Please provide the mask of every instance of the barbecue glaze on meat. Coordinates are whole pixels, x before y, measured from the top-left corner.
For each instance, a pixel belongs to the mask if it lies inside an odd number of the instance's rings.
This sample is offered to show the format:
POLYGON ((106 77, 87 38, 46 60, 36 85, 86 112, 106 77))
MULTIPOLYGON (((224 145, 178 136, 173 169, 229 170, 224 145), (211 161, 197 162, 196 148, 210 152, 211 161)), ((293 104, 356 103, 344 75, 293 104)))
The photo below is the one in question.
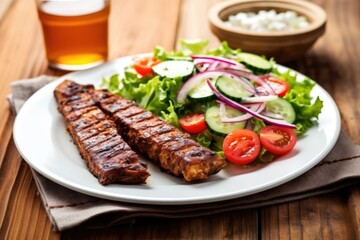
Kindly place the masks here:
POLYGON ((95 90, 93 94, 93 99, 99 103, 100 108, 114 120, 118 128, 119 132, 131 147, 147 157, 149 159, 157 163, 165 170, 176 176, 182 176, 188 182, 193 182, 207 179, 209 175, 219 172, 225 165, 225 160, 212 151, 202 146, 191 138, 188 134, 182 132, 175 127, 162 120, 150 112, 141 108, 131 101, 115 95, 105 90, 95 90))
POLYGON ((81 85, 69 80, 66 80, 57 86, 54 92, 55 98, 58 104, 58 109, 65 119, 67 129, 79 151, 81 156, 86 162, 91 173, 98 178, 99 182, 104 185, 115 183, 121 183, 132 184, 145 183, 148 176, 150 175, 147 170, 147 165, 139 161, 139 155, 131 149, 118 132, 115 124, 97 105, 92 96, 95 88, 91 85, 81 85))

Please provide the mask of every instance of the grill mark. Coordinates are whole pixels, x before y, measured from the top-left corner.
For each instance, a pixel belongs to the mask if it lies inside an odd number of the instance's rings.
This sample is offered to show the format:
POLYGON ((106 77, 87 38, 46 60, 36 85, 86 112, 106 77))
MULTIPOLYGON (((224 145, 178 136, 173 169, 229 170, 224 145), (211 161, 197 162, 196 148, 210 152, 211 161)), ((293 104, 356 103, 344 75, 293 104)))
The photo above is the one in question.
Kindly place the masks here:
POLYGON ((62 109, 62 110, 65 114, 73 111, 78 110, 89 107, 94 106, 95 106, 96 103, 92 99, 88 101, 86 100, 77 101, 75 104, 68 105, 64 105, 62 109))
POLYGON ((61 101, 61 105, 74 105, 80 103, 78 102, 86 101, 90 101, 94 102, 90 95, 87 93, 79 93, 81 94, 73 95, 69 96, 69 97, 64 99, 61 101))
POLYGON ((163 122, 155 116, 154 116, 150 119, 146 119, 146 121, 138 122, 131 124, 130 128, 129 126, 129 130, 134 131, 138 131, 149 128, 157 126, 162 125, 163 122))
POLYGON ((70 124, 74 129, 75 131, 79 131, 86 128, 94 125, 95 124, 100 122, 100 120, 104 120, 106 119, 106 115, 99 109, 95 109, 95 110, 90 111, 82 115, 82 117, 72 122, 70 122, 70 124))
POLYGON ((153 135, 150 134, 141 138, 138 139, 139 142, 137 143, 140 151, 154 161, 158 162, 160 159, 159 157, 165 143, 170 142, 175 142, 181 139, 181 135, 174 131, 171 131, 167 132, 162 132, 161 134, 153 135))
MULTIPOLYGON (((123 151, 121 155, 116 155, 109 158, 107 162, 111 163, 116 162, 117 162, 119 157, 121 157, 122 160, 123 158, 122 164, 126 166, 132 166, 134 162, 138 161, 137 160, 137 156, 134 155, 132 151, 123 151)), ((136 167, 135 169, 137 169, 136 167)))
POLYGON ((117 134, 117 133, 116 129, 112 128, 108 129, 105 130, 105 131, 98 134, 83 141, 84 146, 86 150, 87 150, 95 146, 116 136, 117 134))
MULTIPOLYGON (((188 139, 177 139, 177 140, 165 142, 163 145, 162 151, 159 155, 159 159, 165 169, 172 169, 173 172, 176 172, 173 168, 173 166, 179 165, 178 160, 175 156, 174 157, 175 152, 190 148, 199 146, 199 144, 195 142, 188 139)), ((176 175, 180 175, 182 173, 178 172, 176 174, 176 175)))
POLYGON ((138 134, 142 136, 136 136, 140 139, 144 139, 146 141, 150 138, 156 138, 163 134, 166 134, 170 132, 173 132, 173 130, 170 126, 170 129, 162 124, 161 125, 157 125, 153 127, 145 128, 141 130, 135 132, 133 133, 138 134))
POLYGON ((89 153, 93 155, 93 156, 97 156, 101 157, 103 155, 107 155, 111 154, 115 151, 121 149, 130 149, 126 144, 122 145, 120 145, 124 143, 122 138, 118 135, 117 135, 112 138, 102 142, 88 149, 89 153))
POLYGON ((177 151, 182 150, 186 147, 195 146, 199 146, 199 144, 198 143, 191 140, 189 139, 179 138, 174 141, 168 141, 164 143, 163 148, 164 150, 169 152, 170 153, 176 152, 177 151))
POLYGON ((151 112, 145 111, 146 112, 141 112, 125 119, 124 118, 123 124, 128 125, 133 124, 139 122, 143 122, 145 120, 152 118, 154 116, 151 112))
POLYGON ((104 120, 94 125, 93 127, 89 128, 82 129, 82 130, 76 133, 76 136, 80 139, 78 140, 83 141, 96 135, 100 134, 108 128, 116 128, 115 124, 111 121, 107 120, 104 120))
POLYGON ((94 106, 91 106, 84 108, 73 111, 70 112, 66 114, 65 119, 67 121, 74 121, 80 118, 81 116, 82 118, 82 115, 94 110, 98 109, 98 108, 94 106))
POLYGON ((66 87, 56 88, 56 90, 54 92, 55 97, 58 103, 62 105, 68 98, 70 98, 75 95, 83 95, 80 93, 89 93, 94 91, 94 86, 89 84, 90 85, 80 85, 74 82, 65 80, 63 83, 65 84, 61 85, 66 87))
POLYGON ((174 127, 167 125, 159 125, 152 128, 146 129, 143 132, 142 130, 143 138, 147 139, 152 137, 153 138, 160 143, 163 141, 165 142, 169 140, 174 139, 181 138, 182 134, 178 133, 180 132, 175 131, 174 127))
POLYGON ((151 137, 157 138, 156 137, 159 135, 166 134, 164 133, 174 132, 175 128, 169 125, 160 124, 162 125, 157 125, 153 127, 146 128, 142 130, 137 131, 137 134, 138 132, 140 136, 141 134, 140 138, 147 139, 151 137))
POLYGON ((124 110, 128 108, 136 105, 133 101, 129 100, 122 101, 112 95, 105 98, 101 96, 106 94, 103 92, 100 93, 100 95, 97 91, 96 93, 92 95, 94 96, 96 102, 102 105, 102 109, 107 113, 112 115, 119 111, 120 111, 124 110))
POLYGON ((128 118, 135 115, 145 112, 145 110, 136 106, 131 106, 123 110, 119 111, 118 111, 113 115, 115 120, 118 121, 125 122, 126 118, 128 118))
POLYGON ((122 159, 121 162, 123 162, 124 156, 131 154, 135 156, 138 160, 139 156, 133 152, 133 151, 126 143, 122 142, 120 143, 119 143, 113 147, 94 156, 94 161, 98 161, 99 159, 102 163, 104 158, 105 160, 106 158, 106 163, 109 159, 113 158, 117 156, 118 158, 122 159))
POLYGON ((98 102, 100 101, 104 101, 109 98, 112 98, 113 96, 114 95, 109 92, 110 91, 104 90, 97 90, 93 95, 92 97, 98 102))

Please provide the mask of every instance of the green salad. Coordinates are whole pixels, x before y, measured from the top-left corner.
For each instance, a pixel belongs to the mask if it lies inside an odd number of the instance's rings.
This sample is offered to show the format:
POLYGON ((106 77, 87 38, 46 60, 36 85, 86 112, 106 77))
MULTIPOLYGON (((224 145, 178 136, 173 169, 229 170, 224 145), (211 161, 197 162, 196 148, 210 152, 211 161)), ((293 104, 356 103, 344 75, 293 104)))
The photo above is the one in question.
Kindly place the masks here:
POLYGON ((135 57, 133 63, 124 69, 124 74, 115 74, 109 78, 103 79, 102 86, 113 93, 134 101, 140 106, 153 113, 169 123, 190 134, 197 142, 215 151, 234 164, 246 165, 256 163, 273 161, 277 156, 289 153, 295 146, 298 137, 306 133, 316 122, 323 106, 321 99, 311 97, 310 93, 316 83, 308 78, 298 81, 296 72, 292 70, 281 71, 273 59, 269 60, 263 57, 231 48, 224 41, 218 48, 208 49, 206 40, 182 40, 178 51, 168 50, 156 45, 151 55, 135 57))

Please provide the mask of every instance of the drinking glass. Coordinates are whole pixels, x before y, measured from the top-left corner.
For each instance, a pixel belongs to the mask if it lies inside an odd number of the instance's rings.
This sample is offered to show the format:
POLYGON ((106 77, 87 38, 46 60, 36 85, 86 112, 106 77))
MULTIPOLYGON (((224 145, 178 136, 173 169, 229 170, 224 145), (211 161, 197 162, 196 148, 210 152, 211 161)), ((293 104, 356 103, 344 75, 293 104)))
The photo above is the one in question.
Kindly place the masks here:
POLYGON ((63 70, 69 70, 69 71, 86 69, 101 64, 107 60, 108 52, 108 22, 110 10, 110 2, 107 0, 37 0, 38 15, 42 26, 47 58, 50 67, 63 70))

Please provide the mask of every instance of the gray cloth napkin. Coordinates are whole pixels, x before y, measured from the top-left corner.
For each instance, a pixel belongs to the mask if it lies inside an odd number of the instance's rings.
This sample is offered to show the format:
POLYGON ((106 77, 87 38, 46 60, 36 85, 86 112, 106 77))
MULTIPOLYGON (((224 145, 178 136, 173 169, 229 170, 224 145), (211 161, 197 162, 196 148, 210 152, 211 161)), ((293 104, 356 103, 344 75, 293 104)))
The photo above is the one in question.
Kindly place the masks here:
MULTIPOLYGON (((159 217, 164 218, 179 218, 208 215, 222 212, 266 206, 301 199, 319 194, 326 193, 347 186, 360 183, 360 146, 354 144, 345 133, 341 132, 340 136, 333 150, 318 164, 310 170, 296 179, 272 189, 256 194, 236 199, 213 203, 175 206, 151 205, 136 204, 106 200, 82 194, 63 187, 47 179, 33 170, 34 177, 40 195, 49 217, 56 231, 61 231, 76 227, 91 228, 101 228, 131 221, 137 218, 159 217)), ((12 84, 12 94, 7 97, 15 114, 19 111, 23 103, 38 89, 53 80, 55 77, 41 76, 36 78, 17 81, 12 84)))

